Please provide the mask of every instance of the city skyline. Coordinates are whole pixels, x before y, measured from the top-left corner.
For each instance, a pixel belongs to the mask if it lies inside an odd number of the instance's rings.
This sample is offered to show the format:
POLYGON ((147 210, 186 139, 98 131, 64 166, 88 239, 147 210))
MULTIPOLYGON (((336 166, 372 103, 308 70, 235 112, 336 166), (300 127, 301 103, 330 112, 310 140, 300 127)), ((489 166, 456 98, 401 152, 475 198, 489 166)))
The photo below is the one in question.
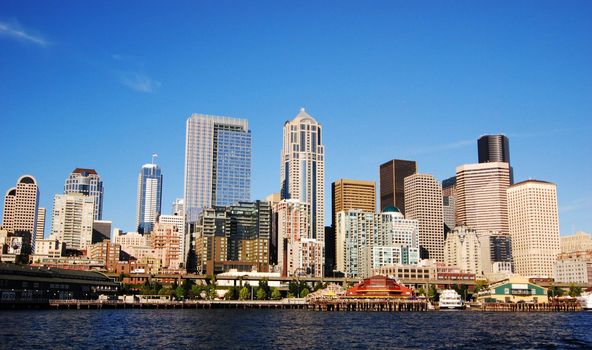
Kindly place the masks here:
MULTIPOLYGON (((38 180, 41 206, 51 212, 53 196, 63 191, 64 175, 79 166, 98 170, 105 186, 103 218, 128 231, 134 231, 137 170, 147 152, 157 151, 161 156, 159 164, 168 177, 163 189, 164 215, 176 197, 183 197, 184 120, 192 113, 235 115, 248 120, 253 133, 253 151, 251 201, 278 191, 279 170, 276 165, 281 149, 281 126, 300 107, 305 107, 324 126, 324 143, 327 148, 325 186, 343 177, 378 182, 378 166, 392 158, 417 160, 418 172, 431 174, 440 181, 454 175, 456 166, 477 163, 477 140, 480 135, 504 132, 510 139, 515 182, 533 178, 557 183, 561 235, 592 230, 588 214, 592 206, 592 185, 587 179, 592 167, 586 160, 592 150, 586 139, 592 129, 589 98, 591 47, 582 33, 591 31, 581 14, 591 5, 583 4, 558 7, 543 3, 544 11, 521 5, 505 21, 511 25, 485 46, 477 41, 499 29, 504 7, 489 9, 493 20, 484 24, 468 18, 437 34, 435 30, 451 23, 441 22, 428 30, 420 25, 415 33, 404 28, 415 23, 405 16, 420 11, 415 6, 399 4, 388 9, 400 25, 378 20, 374 27, 359 19, 359 36, 351 37, 330 29, 328 9, 294 8, 279 15, 288 28, 306 14, 312 28, 298 33, 280 28, 278 34, 265 34, 266 23, 250 30, 240 21, 232 31, 207 22, 204 27, 220 41, 210 42, 198 35, 195 45, 169 45, 151 29, 132 22, 130 30, 136 34, 142 28, 173 55, 190 56, 201 44, 221 55, 242 53, 246 63, 227 57, 219 62, 201 59, 214 73, 197 70, 198 65, 179 58, 179 68, 162 68, 174 62, 148 48, 148 43, 126 46, 134 38, 128 35, 113 43, 87 44, 85 39, 97 37, 106 26, 80 26, 81 35, 72 35, 57 25, 61 15, 47 8, 52 17, 29 13, 16 3, 6 3, 1 19, 0 48, 5 53, 1 61, 0 107, 2 129, 12 131, 0 139, 3 150, 14 150, 19 143, 19 152, 1 153, 0 189, 7 191, 21 175, 30 174, 38 180), (101 121, 93 131, 77 134, 74 121, 84 113, 88 118, 101 121), (304 68, 290 62, 299 47, 315 53, 304 68), (185 92, 190 85, 183 73, 187 69, 190 78, 200 78, 208 88, 185 92), (529 47, 521 50, 521 58, 511 54, 517 47, 513 38, 529 40, 529 47), (25 133, 17 128, 23 118, 34 116, 36 122, 25 133), (429 39, 452 40, 452 48, 426 45, 429 39), (549 13, 557 13, 563 28, 547 26, 549 13), (268 55, 262 64, 277 60, 268 68, 261 65, 250 66, 262 54, 268 55), (139 124, 150 144, 135 142, 139 124), (385 60, 371 52, 383 43, 385 60), (312 38, 318 29, 328 29, 326 38, 312 38), (462 32, 463 24, 477 29, 479 35, 462 32), (518 21, 528 13, 530 27, 521 27, 518 21), (15 37, 10 29, 18 28, 30 38, 15 37), (231 77, 244 67, 244 81, 231 77), (289 44, 275 43, 281 35, 287 35, 289 44), (32 137, 36 142, 22 144, 24 137, 32 137), (237 29, 246 30, 234 40, 237 29), (354 49, 367 47, 365 55, 354 49), (393 34, 393 42, 386 40, 387 34, 393 34), (258 76, 262 82, 250 85, 258 76), (229 72, 215 78, 228 67, 229 72), (142 79, 141 73, 152 78, 142 79)), ((237 17, 239 8, 223 16, 224 8, 205 6, 188 9, 187 13, 203 12, 227 24, 237 17)), ((347 6, 331 24, 340 29, 355 16, 352 6, 347 6)), ((165 37, 188 27, 163 27, 165 37)), ((429 19, 439 19, 437 6, 424 14, 429 19)), ((325 222, 329 224, 329 197, 325 193, 325 222)), ((113 30, 122 29, 122 17, 114 16, 113 30)), ((154 10, 149 6, 140 13, 154 19, 154 10)), ((108 9, 97 9, 97 20, 104 19, 108 9)), ((480 10, 468 11, 479 19, 480 10)), ((46 219, 46 234, 52 222, 46 219)))

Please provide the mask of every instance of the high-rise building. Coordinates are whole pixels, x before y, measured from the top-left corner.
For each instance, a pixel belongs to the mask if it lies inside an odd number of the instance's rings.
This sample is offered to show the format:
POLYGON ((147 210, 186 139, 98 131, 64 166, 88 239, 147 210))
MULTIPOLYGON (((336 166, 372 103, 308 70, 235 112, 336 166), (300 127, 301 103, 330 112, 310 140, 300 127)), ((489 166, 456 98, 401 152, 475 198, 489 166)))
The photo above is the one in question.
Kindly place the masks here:
POLYGON ((414 174, 405 178, 404 182, 406 218, 411 219, 419 220, 419 240, 420 252, 422 259, 434 259, 439 262, 444 262, 444 232, 442 186, 431 174, 414 174))
MULTIPOLYGON (((320 248, 309 249, 309 252, 321 252, 321 262, 315 262, 311 265, 324 265, 324 238, 325 222, 324 215, 325 187, 324 183, 325 167, 324 149, 322 135, 322 126, 302 108, 298 114, 292 121, 288 121, 284 124, 280 174, 281 182, 281 198, 294 200, 307 204, 306 208, 308 211, 310 230, 304 238, 315 240, 315 243, 306 244, 308 248, 317 243, 320 248)), ((323 272, 321 267, 321 271, 315 270, 314 275, 322 276, 323 272)))
POLYGON ((196 221, 199 214, 204 208, 229 205, 237 202, 250 200, 251 174, 251 133, 246 119, 194 114, 187 119, 186 130, 185 175, 184 197, 185 213, 187 221, 192 222, 196 221))
POLYGON ((506 191, 510 183, 508 163, 500 162, 488 162, 490 163, 471 164, 463 165, 456 168, 456 197, 455 201, 456 209, 456 225, 470 227, 479 233, 492 232, 508 234, 508 212, 506 191))
POLYGON ((509 271, 512 272, 512 255, 511 238, 509 234, 501 234, 494 232, 482 232, 478 234, 481 246, 481 257, 483 273, 487 274, 491 273, 495 273, 495 268, 496 264, 504 264, 504 266, 510 266, 509 271))
POLYGON ((185 219, 183 215, 160 215, 158 218, 158 222, 164 225, 172 225, 176 226, 180 239, 180 245, 179 249, 181 254, 180 263, 185 267, 188 251, 188 246, 187 237, 185 233, 185 219))
POLYGON ((555 263, 557 256, 560 252, 560 239, 558 213, 556 185, 552 183, 538 180, 528 180, 512 185, 507 191, 509 222, 509 229, 512 241, 512 251, 516 273, 525 276, 540 276, 553 277, 555 273, 555 263))
POLYGON ((141 232, 147 233, 151 232, 157 218, 161 213, 163 175, 159 166, 154 163, 154 156, 152 163, 143 165, 139 174, 138 179, 137 206, 137 218, 136 222, 138 231, 141 232))
POLYGON ((3 213, 3 227, 9 234, 13 234, 17 233, 23 236, 23 252, 28 255, 34 252, 37 229, 38 215, 39 189, 35 177, 28 175, 23 175, 18 179, 15 187, 11 188, 6 192, 3 213))
POLYGON ((94 210, 94 220, 102 220, 103 204, 103 183, 98 173, 93 169, 75 168, 66 180, 64 187, 64 194, 79 193, 88 196, 93 196, 95 201, 94 210))
POLYGON ((181 249, 181 235, 179 231, 179 226, 175 224, 166 224, 159 221, 154 225, 154 229, 150 235, 151 245, 154 251, 155 258, 160 260, 159 262, 159 266, 164 269, 169 269, 176 270, 182 267, 183 261, 181 249))
POLYGON ((564 236, 560 237, 561 253, 571 253, 581 251, 585 251, 592 250, 592 235, 589 234, 582 231, 574 233, 574 235, 564 236))
POLYGON ((85 249, 92 244, 94 218, 95 210, 94 212, 95 198, 92 196, 87 196, 80 193, 72 193, 63 195, 57 194, 54 198, 52 221, 52 235, 61 242, 66 243, 67 248, 81 250, 85 249))
POLYGON ((448 234, 444 244, 444 263, 448 266, 458 267, 463 272, 479 275, 483 272, 481 253, 482 252, 481 243, 476 231, 464 226, 458 226, 453 231, 448 234))
POLYGON ((93 244, 107 240, 111 240, 111 235, 112 221, 104 220, 94 220, 93 225, 92 242, 93 244))
POLYGON ((380 210, 384 210, 385 207, 393 206, 399 209, 404 215, 406 214, 404 184, 404 179, 408 176, 415 174, 417 171, 416 161, 401 160, 395 159, 385 163, 380 166, 380 210))
POLYGON ((478 140, 478 163, 499 162, 503 162, 508 163, 509 167, 510 184, 513 184, 513 169, 510 164, 510 158, 509 139, 504 135, 483 135, 478 140))
POLYGON ((342 272, 347 277, 369 277, 373 269, 378 269, 386 265, 401 264, 417 264, 419 260, 419 224, 418 220, 405 219, 398 209, 394 207, 387 207, 383 213, 368 212, 357 209, 352 209, 338 212, 336 218, 336 270, 342 272))
POLYGON ((46 215, 46 210, 47 209, 39 207, 41 208, 38 208, 37 216, 36 233, 36 240, 43 240, 44 238, 45 227, 46 215))
POLYGON ((456 176, 449 178, 442 181, 443 208, 443 214, 444 224, 446 225, 446 229, 450 231, 454 229, 456 225, 456 176))
POLYGON ((509 140, 505 135, 483 135, 478 140, 478 163, 501 162, 510 163, 510 159, 509 140))

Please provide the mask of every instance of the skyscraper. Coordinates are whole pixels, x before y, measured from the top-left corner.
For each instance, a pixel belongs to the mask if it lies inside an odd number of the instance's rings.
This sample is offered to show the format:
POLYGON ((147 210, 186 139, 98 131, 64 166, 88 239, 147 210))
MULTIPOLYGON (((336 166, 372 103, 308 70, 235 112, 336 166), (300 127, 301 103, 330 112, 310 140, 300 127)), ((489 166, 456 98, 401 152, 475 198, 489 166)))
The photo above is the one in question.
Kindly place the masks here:
POLYGON ((73 193, 69 194, 59 194, 55 195, 54 200, 52 218, 52 235, 62 243, 66 243, 67 248, 81 250, 86 249, 92 242, 94 219, 95 210, 94 212, 95 198, 91 196, 87 196, 80 193, 73 193))
MULTIPOLYGON (((298 114, 292 121, 288 121, 284 124, 280 174, 281 182, 281 198, 295 200, 307 204, 308 214, 310 218, 310 231, 305 239, 317 240, 306 247, 311 247, 318 243, 321 253, 321 258, 324 259, 324 232, 325 228, 324 207, 325 188, 324 183, 324 159, 324 148, 322 140, 322 126, 302 108, 298 114)), ((323 260, 320 265, 325 265, 323 260)))
POLYGON ((46 210, 47 209, 39 207, 41 208, 38 208, 37 216, 36 233, 36 240, 40 240, 44 239, 45 226, 46 214, 46 210))
POLYGON ((138 179, 137 208, 137 228, 139 232, 151 232, 159 214, 161 213, 162 191, 163 176, 160 167, 154 163, 154 156, 152 163, 143 165, 139 174, 138 179))
POLYGON ((251 133, 246 119, 194 114, 187 119, 186 130, 185 175, 184 197, 185 214, 188 221, 196 221, 199 214, 204 208, 210 208, 216 205, 221 206, 229 205, 237 202, 250 200, 251 170, 251 133))
POLYGON ((404 215, 406 214, 404 184, 404 178, 417 172, 416 161, 401 160, 395 159, 385 163, 380 166, 380 210, 384 210, 386 207, 393 206, 398 208, 404 215))
POLYGON ((3 217, 3 227, 11 234, 18 233, 27 236, 28 242, 22 241, 23 245, 24 251, 31 255, 34 251, 37 230, 38 214, 39 190, 36 180, 33 176, 27 175, 23 175, 17 181, 16 187, 11 188, 6 192, 4 204, 3 217))
POLYGON ((448 231, 452 231, 455 227, 456 213, 456 176, 449 178, 442 181, 443 208, 443 214, 444 222, 446 226, 448 231))
POLYGON ((66 180, 64 187, 64 194, 79 193, 88 196, 93 196, 95 201, 94 210, 94 220, 102 220, 103 202, 103 183, 98 173, 93 169, 75 168, 66 180))
POLYGON ((172 205, 172 215, 183 216, 184 216, 184 202, 183 198, 176 198, 172 205))
POLYGON ((421 258, 426 259, 434 259, 440 262, 444 262, 444 234, 443 209, 442 188, 440 183, 431 174, 414 174, 404 179, 405 202, 407 210, 406 218, 411 219, 419 220, 419 242, 421 258))
POLYGON ((482 254, 481 242, 475 230, 473 230, 465 226, 459 226, 449 233, 444 243, 444 261, 447 266, 456 266, 464 272, 480 275, 483 271, 482 260, 481 254, 482 254))
POLYGON ((514 262, 515 272, 524 276, 540 276, 553 277, 555 273, 555 263, 560 250, 560 239, 558 213, 556 185, 552 183, 538 180, 528 180, 516 184, 507 189, 509 224, 510 233, 512 240, 512 251, 514 262))
POLYGON ((506 191, 510 183, 509 176, 509 164, 502 162, 489 162, 491 163, 469 164, 456 167, 456 226, 467 226, 479 233, 494 232, 504 234, 508 234, 508 215, 506 191))
POLYGON ((478 140, 478 163, 501 162, 510 163, 509 140, 505 135, 483 135, 478 140))

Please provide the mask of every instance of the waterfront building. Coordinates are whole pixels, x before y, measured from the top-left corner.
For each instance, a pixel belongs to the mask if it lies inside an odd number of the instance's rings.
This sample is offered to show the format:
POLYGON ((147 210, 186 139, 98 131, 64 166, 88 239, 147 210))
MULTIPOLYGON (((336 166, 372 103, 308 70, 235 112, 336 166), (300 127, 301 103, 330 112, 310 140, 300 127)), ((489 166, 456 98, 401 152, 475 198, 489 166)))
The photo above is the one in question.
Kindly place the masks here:
POLYGON ((98 173, 93 169, 75 168, 65 181, 64 190, 64 194, 79 193, 86 196, 91 196, 95 199, 94 212, 94 220, 102 220, 103 206, 103 195, 104 191, 103 187, 103 183, 98 173))
POLYGON ((444 239, 443 202, 441 185, 431 174, 413 174, 404 179, 406 218, 411 219, 419 220, 419 241, 420 255, 422 259, 435 259, 440 262, 444 262, 444 255, 443 251, 444 239))
POLYGON ((560 238, 560 243, 561 253, 571 253, 581 251, 585 251, 592 250, 592 235, 589 234, 582 231, 574 233, 574 235, 562 236, 560 238))
POLYGON ((251 173, 251 133, 246 119, 239 119, 227 117, 193 114, 187 119, 186 128, 184 203, 186 219, 190 222, 195 222, 202 209, 233 204, 239 201, 250 201, 251 173))
POLYGON ((394 207, 399 208, 402 214, 406 216, 404 181, 405 178, 416 173, 417 171, 417 166, 415 161, 393 159, 385 163, 380 165, 379 175, 380 175, 380 209, 381 211, 388 207, 394 207))
POLYGON ((556 258, 560 251, 559 238, 559 226, 556 185, 552 183, 538 180, 527 180, 511 186, 507 191, 510 233, 512 242, 512 253, 516 273, 525 276, 551 277, 555 275, 554 271, 556 258))
POLYGON ((396 280, 417 280, 427 284, 437 279, 437 271, 436 264, 431 260, 422 260, 417 265, 405 264, 395 264, 382 266, 379 268, 371 270, 374 275, 386 275, 396 280))
POLYGON ((36 234, 35 233, 36 238, 36 242, 38 240, 44 240, 45 228, 46 214, 46 210, 47 209, 39 207, 37 213, 36 234))
POLYGON ((469 164, 456 167, 456 197, 455 201, 456 211, 456 225, 470 227, 480 233, 493 231, 502 234, 508 234, 508 212, 506 191, 510 184, 508 163, 500 162, 489 162, 491 163, 469 164))
POLYGON ((83 250, 92 243, 93 228, 95 209, 94 211, 95 202, 95 198, 91 196, 87 196, 80 193, 72 193, 70 194, 59 194, 55 195, 54 199, 52 221, 52 235, 61 242, 65 243, 69 249, 83 250))
POLYGON ((150 236, 151 246, 154 251, 155 258, 160 260, 159 264, 160 268, 170 270, 177 270, 183 266, 183 263, 181 247, 181 236, 178 225, 171 223, 164 223, 159 221, 154 226, 154 228, 150 236))
POLYGON ((479 293, 477 299, 480 302, 491 302, 514 303, 522 302, 535 303, 548 303, 547 289, 538 285, 529 282, 529 279, 518 275, 514 275, 504 280, 492 284, 485 290, 479 293))
POLYGON ((367 277, 371 275, 371 271, 384 265, 399 264, 417 264, 419 260, 419 224, 417 220, 406 219, 395 206, 386 209, 383 213, 366 212, 358 209, 352 209, 337 213, 336 232, 336 269, 341 272, 347 277, 367 277))
MULTIPOLYGON (((286 200, 295 200, 305 204, 306 214, 309 218, 307 233, 302 239, 315 240, 314 244, 319 247, 322 261, 311 264, 315 266, 321 265, 321 270, 315 269, 312 273, 316 276, 322 276, 324 272, 325 214, 325 155, 322 134, 322 126, 302 108, 293 120, 285 122, 283 130, 283 144, 281 158, 280 176, 281 182, 281 199, 286 200)), ((309 266, 304 269, 309 270, 313 267, 309 266)), ((304 266, 295 267, 293 268, 304 268, 304 266)), ((314 242, 309 241, 308 246, 314 242)), ((298 264, 303 263, 300 259, 298 264)))
POLYGON ((139 174, 138 179, 137 204, 137 218, 136 223, 138 231, 147 233, 151 232, 154 225, 158 217, 161 213, 163 175, 159 166, 154 163, 154 155, 153 157, 152 163, 143 165, 139 174))
POLYGON ((176 198, 172 205, 172 215, 180 216, 184 217, 184 212, 185 214, 184 207, 184 199, 182 198, 176 198))
POLYGON ((111 239, 111 233, 112 221, 104 220, 94 220, 93 223, 92 243, 97 243, 102 241, 111 239))
POLYGON ((38 262, 44 260, 52 260, 61 258, 65 254, 66 250, 66 245, 58 240, 50 236, 48 239, 42 239, 36 240, 35 251, 33 258, 33 262, 38 262))
POLYGON ((448 233, 447 237, 444 243, 444 263, 449 266, 456 266, 462 271, 472 273, 478 275, 482 274, 483 270, 481 254, 481 243, 476 231, 464 226, 457 226, 452 232, 448 233))
POLYGON ((582 259, 558 259, 555 263, 555 273, 554 278, 555 282, 566 283, 578 283, 587 284, 592 282, 592 260, 587 261, 582 259))
POLYGON ((38 218, 39 189, 35 177, 28 175, 23 175, 18 179, 15 187, 11 188, 6 192, 3 211, 3 227, 11 236, 21 236, 23 246, 19 248, 22 255, 28 255, 34 252, 38 218))
POLYGON ((354 298, 358 299, 371 298, 375 298, 388 299, 392 298, 401 299, 407 299, 413 297, 413 291, 409 288, 397 283, 397 281, 386 276, 381 276, 379 275, 366 278, 347 290, 345 294, 345 298, 354 298))

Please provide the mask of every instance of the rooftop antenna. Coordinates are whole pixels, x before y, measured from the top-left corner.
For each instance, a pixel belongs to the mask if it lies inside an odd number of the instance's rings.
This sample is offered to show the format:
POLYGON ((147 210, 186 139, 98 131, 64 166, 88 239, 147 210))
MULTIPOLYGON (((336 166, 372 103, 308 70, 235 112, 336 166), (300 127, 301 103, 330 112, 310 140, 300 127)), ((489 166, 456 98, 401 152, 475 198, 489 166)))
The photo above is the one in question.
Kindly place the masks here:
POLYGON ((152 164, 155 164, 155 160, 158 156, 158 154, 154 153, 152 155, 152 164))

